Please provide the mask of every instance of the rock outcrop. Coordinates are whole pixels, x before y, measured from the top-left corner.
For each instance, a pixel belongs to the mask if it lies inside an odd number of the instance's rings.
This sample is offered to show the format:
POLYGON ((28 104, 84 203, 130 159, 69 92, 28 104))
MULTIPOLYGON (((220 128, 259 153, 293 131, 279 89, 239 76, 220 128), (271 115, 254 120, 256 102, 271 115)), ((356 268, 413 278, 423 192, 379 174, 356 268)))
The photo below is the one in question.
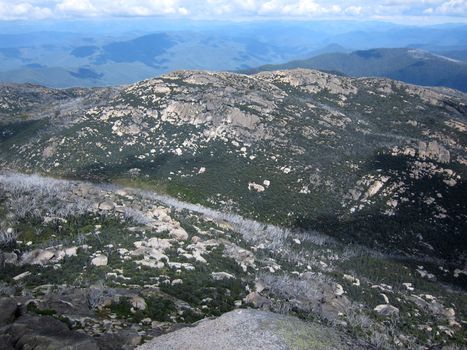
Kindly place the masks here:
POLYGON ((136 349, 139 350, 200 350, 211 349, 234 350, 284 350, 307 349, 325 350, 364 349, 356 343, 347 343, 347 339, 334 329, 324 327, 315 323, 308 323, 295 318, 263 311, 243 309, 227 313, 216 319, 212 320, 207 319, 199 322, 192 328, 185 328, 156 338, 136 349))
POLYGON ((51 317, 47 316, 41 316, 25 315, 20 317, 13 323, 9 325, 2 331, 4 339, 9 339, 5 342, 12 348, 21 349, 36 349, 59 350, 67 349, 72 350, 99 350, 97 343, 90 337, 84 334, 74 331, 70 331, 66 324, 51 317))

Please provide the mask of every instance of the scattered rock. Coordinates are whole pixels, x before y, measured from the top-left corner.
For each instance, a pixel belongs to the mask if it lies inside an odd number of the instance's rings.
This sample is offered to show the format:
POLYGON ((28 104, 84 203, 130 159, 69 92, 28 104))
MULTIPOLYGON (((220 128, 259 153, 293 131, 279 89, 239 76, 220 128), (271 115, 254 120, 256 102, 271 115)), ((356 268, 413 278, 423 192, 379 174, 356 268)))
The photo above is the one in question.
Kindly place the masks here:
POLYGON ((384 301, 385 304, 389 304, 389 298, 383 293, 379 294, 383 297, 384 301))
POLYGON ((13 280, 18 281, 27 277, 31 275, 31 272, 27 271, 25 272, 24 272, 14 277, 13 276, 13 280))
POLYGON ((77 254, 77 252, 78 248, 76 247, 69 247, 71 248, 66 248, 64 251, 65 255, 68 257, 76 256, 77 254))
POLYGON ((387 304, 380 304, 382 305, 378 305, 374 308, 374 312, 375 311, 381 315, 386 316, 398 316, 399 314, 399 309, 391 305, 387 304))
POLYGON ((108 264, 108 260, 107 256, 100 254, 102 255, 98 255, 91 260, 91 264, 95 266, 105 266, 108 264))
POLYGON ((4 298, 0 298, 0 328, 6 325, 11 323, 15 320, 18 309, 17 303, 15 299, 7 297, 2 297, 4 298))
POLYGON ((409 291, 414 291, 414 286, 413 288, 412 283, 402 283, 403 286, 409 291))
POLYGON ((169 235, 179 241, 183 241, 187 240, 189 236, 188 234, 183 228, 179 227, 180 228, 176 228, 170 231, 169 235))
POLYGON ((261 280, 257 280, 255 283, 255 291, 259 293, 260 293, 266 289, 266 287, 265 287, 263 282, 261 280))
POLYGON ((235 279, 235 276, 231 274, 224 272, 212 272, 211 274, 213 279, 217 281, 221 280, 230 279, 235 279))
POLYGON ((344 280, 345 280, 351 283, 356 286, 360 286, 360 280, 357 278, 350 275, 344 274, 343 276, 344 280))
POLYGON ((426 278, 431 281, 436 281, 436 276, 434 274, 430 273, 423 269, 423 267, 420 267, 416 270, 422 278, 426 278))
POLYGON ((108 201, 103 202, 99 203, 99 207, 98 205, 99 210, 104 211, 111 211, 115 209, 115 203, 108 201))
POLYGON ((248 189, 251 191, 259 192, 263 192, 265 191, 265 187, 261 185, 257 184, 253 182, 248 184, 248 189))
POLYGON ((462 270, 460 269, 455 269, 454 272, 454 277, 457 278, 462 274, 467 275, 467 268, 466 268, 462 270))
POLYGON ((257 308, 268 309, 271 305, 271 301, 267 298, 261 295, 260 293, 256 292, 252 292, 246 296, 244 300, 246 304, 247 303, 252 304, 253 306, 257 308))
POLYGON ((48 250, 37 249, 30 252, 25 253, 21 258, 21 264, 25 265, 29 264, 30 265, 44 265, 50 262, 55 256, 55 251, 49 250, 48 250))
POLYGON ((145 310, 147 307, 147 305, 144 298, 137 296, 133 296, 135 297, 132 297, 130 302, 131 302, 132 307, 136 310, 145 310))
POLYGON ((418 147, 419 154, 420 158, 425 159, 429 158, 442 163, 450 163, 450 152, 436 141, 431 141, 427 143, 425 142, 419 142, 418 147))
POLYGON ((13 252, 3 252, 4 263, 7 264, 13 264, 13 265, 17 264, 19 259, 17 254, 13 252))
POLYGON ((342 296, 345 292, 343 288, 340 284, 336 284, 334 294, 337 296, 342 296))

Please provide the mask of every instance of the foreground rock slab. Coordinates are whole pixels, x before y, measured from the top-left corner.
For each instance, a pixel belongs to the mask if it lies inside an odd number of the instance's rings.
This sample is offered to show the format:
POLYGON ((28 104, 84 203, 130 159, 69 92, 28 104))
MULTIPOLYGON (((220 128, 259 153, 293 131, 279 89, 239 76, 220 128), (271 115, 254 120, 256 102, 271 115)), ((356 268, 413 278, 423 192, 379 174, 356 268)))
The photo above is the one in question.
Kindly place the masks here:
MULTIPOLYGON (((25 315, 18 318, 16 322, 8 326, 5 330, 4 339, 9 339, 10 341, 5 341, 5 344, 0 343, 0 345, 13 348, 20 349, 53 350, 99 350, 97 343, 90 337, 84 334, 70 330, 64 323, 51 317, 45 316, 44 317, 38 316, 25 315)), ((0 347, 2 350, 5 347, 0 347)))
POLYGON ((243 309, 227 313, 216 319, 200 321, 195 327, 185 328, 158 337, 136 349, 139 350, 203 350, 207 349, 228 350, 260 350, 327 349, 356 349, 363 348, 355 344, 350 344, 335 330, 312 323, 305 322, 297 318, 268 312, 249 309, 243 309))

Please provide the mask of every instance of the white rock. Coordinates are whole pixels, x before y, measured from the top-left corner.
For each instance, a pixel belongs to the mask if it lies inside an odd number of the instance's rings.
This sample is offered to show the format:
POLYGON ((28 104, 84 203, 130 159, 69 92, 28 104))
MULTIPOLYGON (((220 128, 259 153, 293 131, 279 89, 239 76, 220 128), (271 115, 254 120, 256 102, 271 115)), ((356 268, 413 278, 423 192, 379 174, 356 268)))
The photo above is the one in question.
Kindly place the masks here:
POLYGON ((360 286, 360 281, 359 279, 354 277, 350 275, 344 274, 343 278, 349 282, 350 282, 354 285, 356 286, 360 286))
POLYGON ((198 174, 202 174, 206 172, 206 168, 205 167, 201 167, 198 172, 198 174))
POLYGON ((419 273, 422 278, 428 278, 426 279, 434 281, 436 280, 436 276, 434 274, 430 273, 423 269, 418 268, 420 269, 415 270, 419 273))
POLYGON ((387 304, 382 304, 375 307, 374 310, 375 311, 381 315, 386 316, 395 316, 399 314, 399 309, 391 305, 387 304))
POLYGON ((447 308, 444 312, 445 317, 449 319, 454 319, 456 314, 454 309, 452 308, 447 308))
POLYGON ((173 285, 178 285, 183 284, 183 280, 181 279, 175 279, 170 283, 173 285))
POLYGON ((149 325, 153 323, 151 322, 153 322, 151 318, 145 318, 141 320, 142 323, 146 325, 149 325))
POLYGON ((24 254, 22 258, 23 265, 24 264, 39 265, 43 265, 48 263, 54 258, 55 254, 55 252, 50 250, 44 250, 38 249, 24 254))
POLYGON ((141 248, 144 244, 146 242, 142 241, 136 241, 132 244, 137 248, 141 248))
POLYGON ((169 235, 179 241, 184 241, 188 239, 188 234, 183 228, 179 227, 180 228, 176 228, 170 231, 169 235))
POLYGON ((235 277, 234 275, 224 272, 212 272, 211 274, 213 279, 217 281, 221 280, 230 279, 234 279, 235 277))
POLYGON ((161 269, 165 267, 165 265, 162 261, 148 260, 138 260, 140 261, 135 261, 136 264, 146 266, 152 268, 161 269))
POLYGON ((336 284, 336 287, 334 293, 337 296, 342 296, 345 292, 343 288, 340 284, 336 284))
MULTIPOLYGON (((152 249, 150 250, 145 252, 149 255, 145 256, 145 258, 147 258, 149 257, 157 261, 166 260, 164 261, 169 261, 169 259, 162 251, 154 249, 152 249)), ((137 253, 136 251, 135 253, 137 253)))
POLYGON ((106 266, 108 262, 108 260, 107 256, 103 255, 98 255, 91 260, 91 264, 95 266, 106 266))
POLYGON ((147 246, 157 249, 161 250, 165 250, 171 247, 172 245, 170 240, 169 239, 151 238, 147 241, 147 246))
POLYGON ((110 211, 114 209, 115 208, 115 204, 112 202, 107 201, 99 204, 99 209, 105 211, 110 211))
POLYGON ((254 183, 249 183, 248 186, 248 188, 250 191, 263 192, 265 191, 265 187, 261 185, 254 183))
POLYGON ((409 291, 414 291, 414 287, 412 287, 412 283, 402 283, 403 286, 409 291))
POLYGON ((31 272, 27 271, 25 272, 20 274, 14 277, 13 276, 13 280, 17 281, 29 276, 30 274, 31 276, 31 272))
POLYGON ((64 251, 64 252, 67 257, 76 256, 77 254, 77 247, 69 247, 71 248, 66 248, 64 251))
POLYGON ((380 181, 378 180, 373 183, 369 188, 367 191, 366 196, 368 198, 372 197, 373 196, 378 193, 388 179, 384 178, 380 181))
POLYGON ((255 291, 259 293, 261 293, 266 288, 261 280, 257 280, 255 283, 255 291))
POLYGON ((143 297, 135 296, 131 299, 131 304, 134 309, 137 310, 145 310, 147 307, 147 305, 143 297))

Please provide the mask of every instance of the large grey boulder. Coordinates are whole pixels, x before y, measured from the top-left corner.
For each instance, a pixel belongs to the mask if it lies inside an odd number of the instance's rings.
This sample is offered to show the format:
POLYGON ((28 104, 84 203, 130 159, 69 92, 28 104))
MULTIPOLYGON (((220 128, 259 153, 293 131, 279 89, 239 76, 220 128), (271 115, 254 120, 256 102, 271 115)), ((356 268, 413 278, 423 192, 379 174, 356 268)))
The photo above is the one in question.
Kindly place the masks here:
POLYGON ((2 327, 8 324, 13 322, 16 316, 18 308, 17 303, 14 298, 4 297, 0 299, 0 327, 2 327))
POLYGON ((36 250, 31 251, 24 254, 23 255, 21 259, 21 264, 26 265, 45 265, 49 263, 55 256, 55 252, 51 250, 36 249, 36 250))
POLYGON ((13 324, 3 329, 4 335, 8 336, 12 344, 18 349, 53 350, 99 350, 97 343, 90 337, 84 334, 72 331, 62 322, 52 317, 44 316, 36 316, 27 314, 17 319, 13 324))
POLYGON ((2 335, 0 335, 0 349, 5 350, 15 350, 15 349, 8 339, 9 338, 2 335))
POLYGON ((127 329, 125 330, 121 330, 116 333, 106 333, 96 338, 98 345, 100 350, 132 350, 141 343, 142 338, 135 329, 127 329))
POLYGON ((289 350, 304 349, 328 350, 359 349, 364 348, 354 344, 350 345, 349 340, 340 335, 338 331, 315 323, 308 323, 297 318, 264 311, 249 309, 242 309, 229 312, 216 319, 210 320, 203 320, 197 323, 195 327, 184 328, 171 333, 160 336, 136 349, 141 350, 203 350, 207 349, 226 350, 289 350))

